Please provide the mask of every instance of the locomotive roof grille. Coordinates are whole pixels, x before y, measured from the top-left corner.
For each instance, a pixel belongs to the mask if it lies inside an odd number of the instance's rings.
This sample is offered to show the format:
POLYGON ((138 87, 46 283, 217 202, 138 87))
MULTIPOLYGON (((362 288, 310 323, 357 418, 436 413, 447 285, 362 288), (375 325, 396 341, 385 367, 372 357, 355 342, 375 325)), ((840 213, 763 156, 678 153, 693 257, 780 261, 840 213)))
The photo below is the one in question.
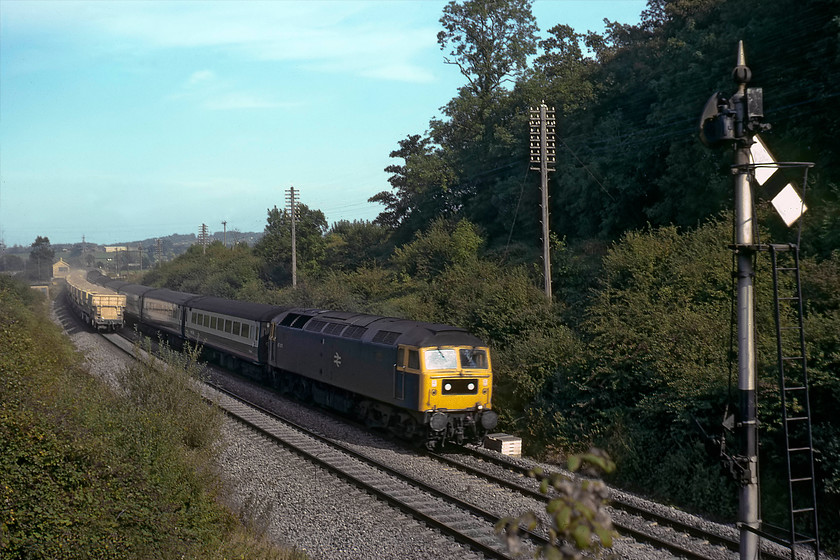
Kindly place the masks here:
POLYGON ((390 345, 393 345, 401 335, 403 333, 391 331, 380 330, 375 335, 372 340, 373 343, 378 343, 390 345))
POLYGON ((364 327, 358 326, 353 326, 345 330, 342 335, 344 338, 361 339, 363 335, 368 329, 364 327))

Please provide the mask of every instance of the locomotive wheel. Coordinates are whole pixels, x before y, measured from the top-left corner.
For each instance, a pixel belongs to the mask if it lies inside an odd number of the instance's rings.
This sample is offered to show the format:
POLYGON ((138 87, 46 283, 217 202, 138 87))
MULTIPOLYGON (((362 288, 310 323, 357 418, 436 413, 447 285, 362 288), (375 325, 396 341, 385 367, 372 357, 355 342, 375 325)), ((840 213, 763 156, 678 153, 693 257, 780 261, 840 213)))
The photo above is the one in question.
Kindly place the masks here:
POLYGON ((400 427, 401 436, 408 440, 412 440, 417 436, 419 431, 419 427, 416 421, 413 417, 405 415, 400 415, 403 417, 399 427, 400 427))
POLYGON ((302 402, 309 402, 311 396, 308 385, 304 381, 300 380, 296 380, 293 387, 292 392, 296 399, 302 402))

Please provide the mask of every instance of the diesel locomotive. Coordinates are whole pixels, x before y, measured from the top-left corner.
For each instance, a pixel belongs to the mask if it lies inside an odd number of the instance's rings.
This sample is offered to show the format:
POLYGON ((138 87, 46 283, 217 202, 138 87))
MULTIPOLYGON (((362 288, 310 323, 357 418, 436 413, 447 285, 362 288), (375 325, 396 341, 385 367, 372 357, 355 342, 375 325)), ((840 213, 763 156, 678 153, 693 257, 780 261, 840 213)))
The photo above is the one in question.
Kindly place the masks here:
POLYGON ((424 442, 429 449, 449 443, 478 442, 497 425, 498 415, 491 409, 492 385, 492 364, 488 346, 460 327, 372 315, 244 302, 114 281, 97 271, 88 272, 88 280, 126 296, 125 315, 140 326, 165 335, 174 345, 187 341, 201 346, 208 359, 240 371, 261 383, 352 416, 373 427, 386 429, 405 439, 424 442))

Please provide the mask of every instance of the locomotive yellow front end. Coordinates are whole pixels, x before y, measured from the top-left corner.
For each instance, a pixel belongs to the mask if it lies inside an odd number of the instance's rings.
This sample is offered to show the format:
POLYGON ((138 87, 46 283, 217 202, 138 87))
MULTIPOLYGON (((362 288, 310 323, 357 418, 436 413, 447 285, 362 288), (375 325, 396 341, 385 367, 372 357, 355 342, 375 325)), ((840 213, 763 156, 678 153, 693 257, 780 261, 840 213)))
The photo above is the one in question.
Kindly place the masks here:
POLYGON ((461 346, 418 347, 417 354, 419 360, 421 409, 425 411, 430 447, 446 441, 454 441, 460 444, 466 441, 478 442, 485 433, 497 425, 498 416, 491 408, 492 386, 492 370, 489 350, 485 347, 461 346))

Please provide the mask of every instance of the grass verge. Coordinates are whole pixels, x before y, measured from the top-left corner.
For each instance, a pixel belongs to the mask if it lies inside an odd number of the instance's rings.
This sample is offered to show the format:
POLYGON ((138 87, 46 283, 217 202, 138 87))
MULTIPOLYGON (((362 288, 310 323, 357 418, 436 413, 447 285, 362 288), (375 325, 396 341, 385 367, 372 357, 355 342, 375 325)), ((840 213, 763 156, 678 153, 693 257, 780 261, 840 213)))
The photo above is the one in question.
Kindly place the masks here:
POLYGON ((220 414, 189 390, 189 377, 199 370, 192 353, 182 357, 172 352, 165 368, 144 360, 125 374, 125 394, 117 395, 83 369, 81 359, 59 328, 48 319, 48 302, 25 285, 0 274, 0 496, 0 558, 137 559, 159 558, 210 559, 258 558, 289 560, 306 558, 300 552, 277 549, 246 528, 218 499, 218 480, 210 468, 221 421, 220 414))

